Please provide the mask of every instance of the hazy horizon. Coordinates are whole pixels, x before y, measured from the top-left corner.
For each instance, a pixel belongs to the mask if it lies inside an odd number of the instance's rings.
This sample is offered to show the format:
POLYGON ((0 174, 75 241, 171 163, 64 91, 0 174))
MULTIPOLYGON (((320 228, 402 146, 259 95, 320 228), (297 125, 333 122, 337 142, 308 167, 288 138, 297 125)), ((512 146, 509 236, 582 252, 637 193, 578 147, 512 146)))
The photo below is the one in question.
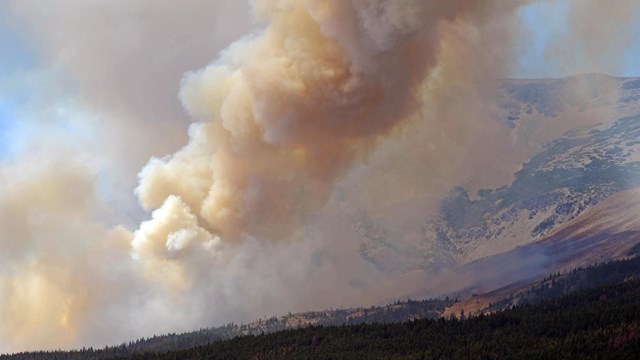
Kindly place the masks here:
MULTIPOLYGON (((452 190, 463 185, 473 198, 479 189, 501 189, 511 184, 517 171, 545 145, 569 132, 612 122, 637 110, 616 104, 624 87, 615 79, 592 84, 584 74, 603 74, 615 77, 640 77, 640 1, 501 0, 436 2, 423 0, 387 1, 196 0, 184 3, 137 0, 130 2, 5 0, 0 3, 0 250, 0 353, 35 350, 111 345, 153 334, 172 333, 298 311, 373 304, 446 285, 440 266, 427 267, 411 251, 452 190), (507 112, 514 106, 510 93, 495 82, 573 78, 554 86, 550 109, 524 107, 516 126, 507 112), (395 240, 381 249, 368 248, 362 237, 377 237, 376 230, 395 240)), ((512 243, 484 246, 450 262, 451 266, 509 249, 512 243)), ((434 239, 422 243, 425 253, 442 251, 434 239)))

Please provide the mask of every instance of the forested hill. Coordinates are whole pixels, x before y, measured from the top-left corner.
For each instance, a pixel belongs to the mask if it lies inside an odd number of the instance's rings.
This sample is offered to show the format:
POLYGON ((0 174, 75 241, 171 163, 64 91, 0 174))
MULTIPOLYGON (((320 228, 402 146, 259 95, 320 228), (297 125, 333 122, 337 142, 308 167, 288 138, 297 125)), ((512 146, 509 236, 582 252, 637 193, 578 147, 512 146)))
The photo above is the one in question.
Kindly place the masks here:
POLYGON ((99 349, 85 349, 74 351, 39 352, 0 356, 0 360, 10 359, 14 360, 25 359, 112 359, 116 357, 126 357, 141 353, 164 353, 170 351, 184 350, 246 335, 255 335, 311 326, 327 326, 350 325, 369 323, 398 323, 416 319, 439 318, 446 308, 454 304, 455 299, 434 299, 397 301, 390 305, 303 312, 266 318, 247 324, 229 324, 219 327, 207 328, 180 334, 169 334, 140 339, 116 346, 99 349))
POLYGON ((147 354, 134 355, 133 359, 383 359, 469 359, 473 358, 496 359, 640 359, 640 280, 633 279, 618 284, 572 293, 553 300, 547 300, 535 305, 524 305, 488 316, 482 315, 464 320, 453 319, 419 320, 397 324, 368 324, 333 327, 313 327, 255 336, 245 336, 207 346, 159 355, 147 354))
POLYGON ((73 352, 45 352, 0 356, 0 359, 121 359, 244 358, 417 358, 466 358, 470 357, 487 358, 583 358, 584 352, 595 358, 606 358, 611 354, 638 359, 640 312, 640 256, 628 259, 577 269, 565 274, 553 274, 524 291, 494 303, 488 311, 504 310, 491 315, 478 315, 465 320, 453 319, 436 319, 450 300, 432 300, 400 302, 382 307, 336 310, 285 315, 242 326, 232 325, 177 335, 173 334, 145 339, 102 350, 85 349, 73 352), (310 327, 297 329, 286 324, 304 322, 310 327), (535 351, 532 344, 540 344, 540 349, 535 351), (286 330, 268 334, 281 328, 286 330), (378 324, 364 326, 365 322, 378 324))
POLYGON ((606 285, 618 283, 631 280, 640 279, 640 257, 636 257, 629 259, 609 262, 582 268, 577 268, 567 273, 558 273, 552 274, 537 283, 532 284, 530 288, 517 294, 504 298, 500 301, 490 304, 488 311, 502 310, 518 304, 534 304, 540 301, 557 298, 561 296, 575 291, 595 288, 606 285))
MULTIPOLYGON (((635 257, 577 268, 567 272, 559 272, 551 274, 540 280, 531 282, 517 282, 505 287, 481 294, 475 294, 470 297, 462 299, 446 310, 443 316, 477 315, 481 313, 490 313, 506 309, 519 304, 534 304, 540 301, 553 299, 575 291, 591 289, 601 286, 614 284, 640 277, 640 257, 635 257)), ((627 254, 630 256, 635 255, 638 249, 633 249, 627 254)))

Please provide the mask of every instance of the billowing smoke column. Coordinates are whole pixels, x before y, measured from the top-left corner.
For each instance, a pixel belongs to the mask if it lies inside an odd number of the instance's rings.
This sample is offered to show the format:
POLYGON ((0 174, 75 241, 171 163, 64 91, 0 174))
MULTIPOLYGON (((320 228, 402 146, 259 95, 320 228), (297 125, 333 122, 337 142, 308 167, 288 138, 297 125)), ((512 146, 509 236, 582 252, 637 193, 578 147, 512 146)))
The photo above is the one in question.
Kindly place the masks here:
MULTIPOLYGON (((152 215, 133 233, 119 226, 110 231, 99 215, 107 212, 98 188, 100 174, 87 171, 85 160, 71 161, 80 150, 58 153, 59 143, 0 171, 4 186, 0 190, 0 344, 0 351, 102 344, 167 331, 181 331, 225 321, 243 321, 274 312, 343 305, 354 299, 379 300, 397 292, 384 289, 384 282, 403 283, 375 272, 360 256, 355 241, 348 241, 349 223, 326 221, 321 235, 308 230, 308 222, 326 204, 337 182, 369 155, 379 142, 421 117, 426 98, 438 106, 437 117, 420 122, 419 130, 392 158, 404 161, 407 168, 422 170, 424 150, 416 155, 414 144, 434 139, 434 147, 451 146, 450 137, 463 144, 481 124, 469 124, 465 118, 471 111, 458 107, 459 92, 446 97, 433 96, 430 80, 442 86, 452 83, 484 90, 481 82, 497 73, 485 69, 501 68, 511 58, 497 59, 492 51, 506 48, 502 42, 509 32, 492 26, 514 13, 519 1, 421 0, 254 0, 254 10, 265 26, 262 32, 245 37, 224 51, 216 62, 184 78, 179 98, 196 121, 190 128, 188 145, 169 157, 151 160, 139 175, 138 200, 152 215), (36 170, 20 164, 40 164, 36 170), (455 113, 442 110, 456 107, 455 113)), ((73 47, 62 55, 83 80, 101 57, 93 54, 102 48, 88 48, 93 56, 73 58, 81 49, 73 47)), ((41 34, 55 34, 56 42, 86 35, 63 23, 58 32, 41 29, 41 34)), ((116 89, 109 93, 107 104, 132 101, 130 91, 121 96, 116 89)), ((102 91, 85 98, 88 104, 102 103, 102 91)), ((40 1, 25 6, 42 15, 40 1)), ((448 152, 447 165, 463 150, 448 152)), ((432 162, 434 170, 446 173, 438 162, 432 162)), ((82 12, 70 18, 88 20, 82 12)), ((136 141, 120 140, 135 149, 136 141)), ((104 6, 128 7, 108 1, 104 6)), ((461 156, 457 167, 468 165, 461 156)), ((47 22, 36 16, 36 26, 47 22)))
POLYGON ((395 1, 262 1, 253 4, 257 13, 269 23, 260 35, 246 37, 228 48, 217 61, 200 71, 188 74, 183 81, 180 97, 187 111, 200 121, 191 126, 189 144, 175 154, 163 159, 152 159, 141 173, 137 193, 143 208, 154 211, 152 220, 143 224, 132 242, 137 255, 172 256, 194 243, 213 251, 218 243, 236 242, 248 237, 273 241, 299 237, 306 218, 325 203, 335 183, 356 161, 364 158, 380 139, 416 115, 421 106, 422 86, 437 61, 440 24, 468 16, 479 18, 497 4, 507 8, 516 7, 513 1, 455 1, 437 2, 417 0, 395 1))

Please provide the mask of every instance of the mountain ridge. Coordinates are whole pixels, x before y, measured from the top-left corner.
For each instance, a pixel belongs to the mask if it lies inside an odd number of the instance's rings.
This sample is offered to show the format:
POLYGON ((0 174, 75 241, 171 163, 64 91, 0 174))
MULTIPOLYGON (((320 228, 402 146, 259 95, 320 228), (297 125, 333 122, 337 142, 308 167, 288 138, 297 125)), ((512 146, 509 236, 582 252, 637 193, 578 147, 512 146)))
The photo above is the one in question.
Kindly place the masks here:
POLYGON ((520 80, 503 85, 502 97, 497 100, 502 109, 505 126, 514 125, 511 132, 521 132, 520 126, 532 127, 531 123, 544 123, 547 128, 563 123, 575 121, 561 136, 546 139, 514 173, 511 183, 500 187, 479 189, 475 194, 462 185, 455 185, 445 198, 435 219, 425 219, 419 241, 400 243, 391 238, 393 233, 362 213, 354 220, 363 257, 383 268, 394 268, 435 270, 453 267, 540 240, 560 226, 576 218, 614 193, 640 186, 640 113, 640 78, 616 78, 605 75, 592 75, 555 80, 550 84, 542 80, 520 80), (564 102, 550 100, 548 92, 531 86, 531 82, 549 87, 557 93, 568 92, 566 88, 586 84, 581 96, 596 102, 580 112, 583 118, 593 111, 599 114, 588 121, 567 120, 554 110, 541 110, 548 114, 539 119, 523 118, 523 114, 528 117, 539 108, 573 108, 582 106, 568 98, 564 102), (612 83, 598 87, 596 79, 606 78, 612 83), (601 109, 616 108, 608 113, 601 109), (612 97, 617 105, 611 106, 612 97))

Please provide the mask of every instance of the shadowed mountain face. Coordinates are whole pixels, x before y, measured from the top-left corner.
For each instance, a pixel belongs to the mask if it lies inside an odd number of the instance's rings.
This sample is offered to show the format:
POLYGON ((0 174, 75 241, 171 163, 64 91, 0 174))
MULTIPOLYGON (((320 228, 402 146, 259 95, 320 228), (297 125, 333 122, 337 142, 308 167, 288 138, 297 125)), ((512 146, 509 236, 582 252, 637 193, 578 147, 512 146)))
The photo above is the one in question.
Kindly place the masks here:
POLYGON ((481 190, 473 201, 464 188, 456 188, 443 203, 440 220, 433 225, 440 231, 436 235, 437 241, 446 243, 455 255, 462 259, 474 259, 474 251, 491 246, 492 242, 510 243, 508 239, 522 239, 513 245, 519 245, 541 239, 558 227, 580 216, 587 210, 614 193, 640 186, 640 116, 621 119, 605 130, 593 130, 583 136, 579 135, 567 136, 550 143, 547 148, 529 160, 515 176, 514 182, 504 188, 481 190))
POLYGON ((632 189, 613 194, 576 218, 557 228, 541 240, 499 254, 486 257, 457 267, 453 273, 442 276, 455 286, 449 288, 463 295, 486 292, 505 286, 537 278, 552 273, 569 270, 574 268, 612 260, 621 259, 633 255, 640 243, 640 189, 632 189))
POLYGON ((640 99, 640 79, 634 78, 615 78, 610 76, 598 74, 585 75, 559 79, 511 80, 506 81, 498 98, 498 103, 506 112, 506 118, 508 126, 514 128, 527 115, 537 113, 547 117, 556 118, 569 108, 584 110, 595 105, 599 107, 609 107, 615 110, 626 110, 637 107, 637 103, 640 99))
MULTIPOLYGON (((511 182, 501 187, 482 189, 476 192, 463 186, 455 186, 442 202, 438 216, 425 220, 421 238, 409 245, 399 246, 388 236, 390 232, 365 216, 357 223, 360 234, 362 255, 382 267, 403 263, 406 269, 447 269, 500 253, 489 261, 512 270, 498 273, 511 275, 514 280, 538 274, 536 268, 543 273, 563 263, 607 260, 598 258, 616 255, 598 248, 618 243, 629 245, 637 238, 634 228, 624 230, 610 222, 618 217, 625 207, 637 209, 635 202, 640 200, 638 193, 628 190, 640 187, 640 79, 630 78, 620 79, 602 75, 587 75, 564 79, 532 80, 508 80, 502 85, 497 102, 504 119, 504 123, 521 143, 538 143, 538 148, 514 174, 511 182), (617 205, 608 207, 600 227, 578 236, 580 228, 588 225, 580 220, 608 198, 624 192, 624 199, 616 197, 617 205), (565 129, 560 136, 553 135, 553 128, 565 129)), ((470 265, 466 269, 473 273, 479 270, 470 265)))
MULTIPOLYGON (((466 183, 454 184, 441 203, 435 216, 425 216, 418 229, 391 229, 364 211, 353 213, 353 230, 358 234, 361 256, 381 269, 415 277, 420 285, 411 282, 413 294, 393 293, 387 302, 402 298, 427 298, 437 296, 463 299, 455 305, 449 300, 410 301, 377 307, 316 311, 278 316, 244 325, 231 325, 179 335, 172 334, 139 341, 106 351, 127 356, 138 351, 184 349, 243 334, 257 334, 311 325, 332 325, 374 322, 378 323, 446 315, 474 314, 491 308, 490 304, 516 294, 523 299, 526 291, 547 275, 591 264, 626 258, 640 253, 640 79, 618 79, 598 74, 565 79, 533 80, 507 80, 502 83, 496 101, 498 120, 516 147, 526 147, 518 168, 508 172, 513 175, 505 185, 477 189, 466 183), (411 234, 398 240, 398 234, 411 234)), ((498 154, 487 162, 501 162, 498 154)), ((507 304, 515 304, 512 296, 507 304)))

